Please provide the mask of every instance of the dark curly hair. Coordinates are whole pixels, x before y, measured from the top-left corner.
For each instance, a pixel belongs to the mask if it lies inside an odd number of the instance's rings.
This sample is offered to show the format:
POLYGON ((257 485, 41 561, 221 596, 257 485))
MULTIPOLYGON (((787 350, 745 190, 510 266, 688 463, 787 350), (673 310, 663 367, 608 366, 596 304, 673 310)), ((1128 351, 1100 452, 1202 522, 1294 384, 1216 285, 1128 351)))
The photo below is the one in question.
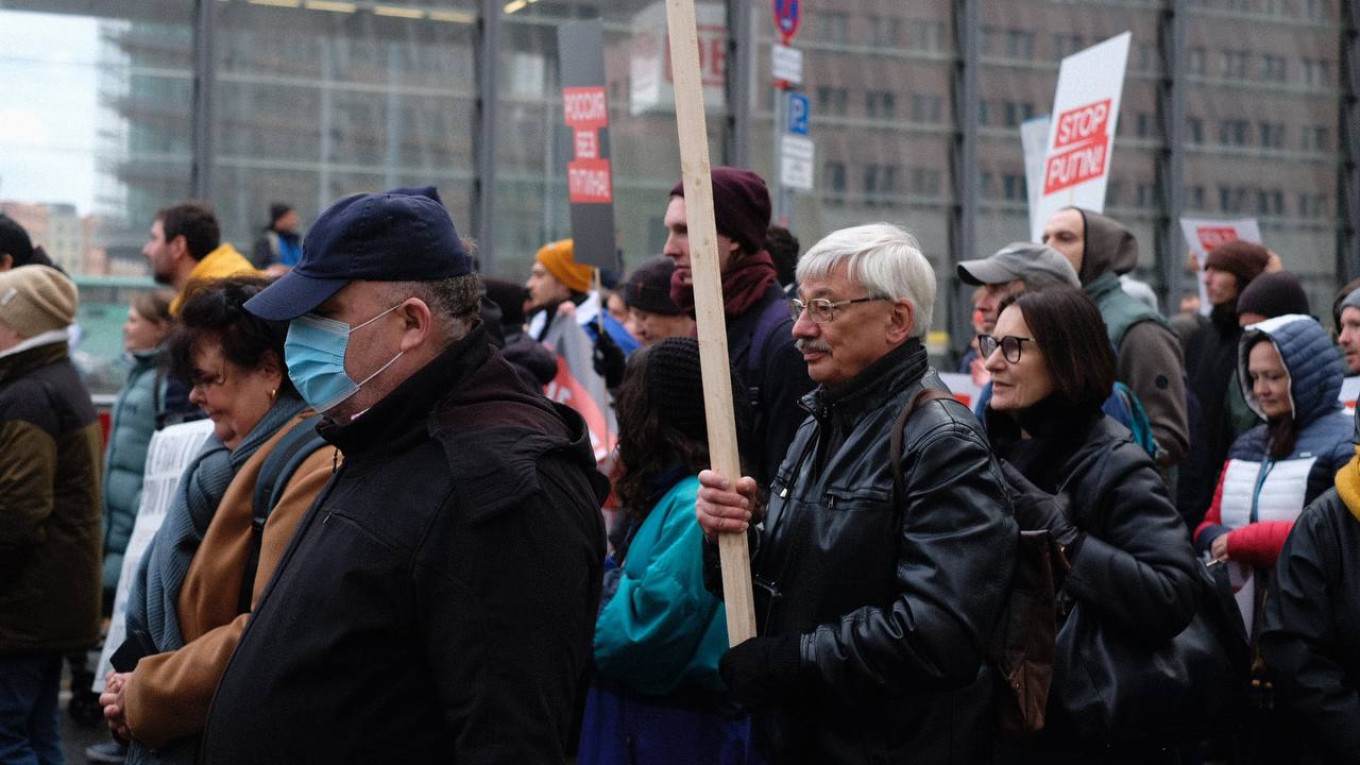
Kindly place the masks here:
POLYGON ((269 280, 257 277, 237 276, 205 283, 188 291, 169 340, 167 356, 170 375, 182 380, 193 380, 194 358, 205 342, 219 344, 224 358, 236 366, 247 371, 257 369, 271 356, 284 373, 279 392, 291 392, 293 387, 286 373, 284 346, 289 322, 264 320, 245 310, 244 303, 269 285, 269 280))
MULTIPOLYGON (((705 438, 688 435, 667 420, 668 406, 675 406, 677 402, 654 402, 648 396, 646 366, 650 349, 640 349, 631 356, 615 399, 615 405, 619 434, 619 472, 614 487, 621 509, 638 524, 646 517, 656 499, 656 481, 680 465, 693 475, 709 467, 710 457, 705 438)), ((733 401, 738 432, 742 432, 748 416, 746 403, 738 386, 734 385, 733 401)), ((695 379, 694 384, 701 398, 702 381, 695 379)))

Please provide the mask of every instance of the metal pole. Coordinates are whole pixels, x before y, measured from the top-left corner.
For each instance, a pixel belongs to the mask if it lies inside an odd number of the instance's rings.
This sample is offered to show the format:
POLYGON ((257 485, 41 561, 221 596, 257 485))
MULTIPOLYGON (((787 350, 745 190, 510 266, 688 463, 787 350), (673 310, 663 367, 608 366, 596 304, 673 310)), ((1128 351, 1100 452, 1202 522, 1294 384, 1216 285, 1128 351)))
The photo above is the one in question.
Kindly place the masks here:
POLYGON ((213 169, 215 154, 215 96, 216 86, 215 63, 215 21, 217 0, 194 0, 194 77, 191 190, 195 198, 207 200, 213 196, 213 169))
POLYGON ((953 0, 953 19, 957 46, 952 79, 954 122, 951 151, 951 170, 954 192, 947 282, 954 287, 947 294, 951 297, 948 315, 948 327, 952 345, 957 347, 960 340, 972 334, 971 305, 966 287, 953 278, 954 266, 959 260, 974 257, 976 253, 976 220, 979 213, 978 186, 978 113, 980 49, 980 0, 953 0))
POLYGON ((1338 131, 1339 138, 1337 226, 1336 264, 1335 270, 1339 286, 1360 274, 1360 233, 1357 229, 1357 222, 1360 218, 1360 88, 1360 0, 1345 0, 1341 5, 1340 44, 1340 65, 1338 131))
POLYGON ((1159 17, 1158 41, 1161 54, 1161 71, 1159 75, 1158 100, 1163 142, 1158 154, 1157 167, 1161 190, 1156 228, 1155 256, 1161 272, 1161 300, 1165 312, 1174 313, 1181 287, 1183 271, 1180 219, 1184 204, 1183 196, 1185 152, 1183 139, 1186 119, 1185 83, 1180 64, 1185 59, 1187 22, 1184 0, 1169 0, 1159 17))
POLYGON ((729 34, 727 44, 728 52, 726 82, 728 100, 724 160, 727 165, 749 169, 751 160, 752 110, 752 85, 756 77, 755 52, 758 46, 749 3, 742 0, 730 0, 727 4, 729 34))
POLYGON ((774 207, 771 221, 782 226, 786 210, 781 158, 782 154, 781 140, 784 133, 785 115, 787 94, 784 90, 774 86, 771 132, 771 140, 773 155, 773 163, 770 177, 774 207))
POLYGON ((482 0, 475 41, 474 60, 476 68, 477 96, 475 103, 476 117, 472 144, 476 170, 471 202, 473 221, 472 227, 478 246, 481 272, 487 274, 494 273, 494 234, 496 191, 496 167, 495 160, 497 121, 495 96, 501 8, 498 0, 482 0))

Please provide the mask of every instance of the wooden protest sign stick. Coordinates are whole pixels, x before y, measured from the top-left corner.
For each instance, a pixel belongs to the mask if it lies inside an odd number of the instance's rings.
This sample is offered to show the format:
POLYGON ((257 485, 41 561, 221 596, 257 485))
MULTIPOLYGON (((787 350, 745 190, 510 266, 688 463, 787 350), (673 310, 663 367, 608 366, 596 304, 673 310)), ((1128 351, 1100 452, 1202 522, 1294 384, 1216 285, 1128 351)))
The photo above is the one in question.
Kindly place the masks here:
MULTIPOLYGON (((741 475, 735 429, 709 157, 695 14, 693 0, 667 0, 666 4, 686 214, 692 270, 711 465, 734 483, 741 475)), ((719 535, 719 543, 729 642, 734 646, 756 635, 749 555, 745 533, 726 533, 719 535)))

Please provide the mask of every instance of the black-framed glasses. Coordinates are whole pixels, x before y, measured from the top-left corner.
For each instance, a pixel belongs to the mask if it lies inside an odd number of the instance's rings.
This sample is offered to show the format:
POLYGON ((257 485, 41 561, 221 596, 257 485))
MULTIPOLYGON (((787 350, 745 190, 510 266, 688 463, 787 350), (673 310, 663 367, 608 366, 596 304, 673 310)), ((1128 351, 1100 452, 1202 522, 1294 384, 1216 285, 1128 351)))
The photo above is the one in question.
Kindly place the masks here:
POLYGON ((1010 363, 1019 363, 1022 353, 1023 342, 1035 342, 1034 338, 1009 335, 999 338, 986 334, 978 334, 977 339, 980 353, 984 359, 988 358, 1000 347, 1003 358, 1010 363))
POLYGON ((805 309, 814 323, 821 324, 830 323, 836 319, 836 309, 853 304, 891 299, 886 297, 862 297, 840 301, 833 301, 823 298, 815 298, 806 302, 793 298, 789 302, 790 317, 797 323, 805 309))

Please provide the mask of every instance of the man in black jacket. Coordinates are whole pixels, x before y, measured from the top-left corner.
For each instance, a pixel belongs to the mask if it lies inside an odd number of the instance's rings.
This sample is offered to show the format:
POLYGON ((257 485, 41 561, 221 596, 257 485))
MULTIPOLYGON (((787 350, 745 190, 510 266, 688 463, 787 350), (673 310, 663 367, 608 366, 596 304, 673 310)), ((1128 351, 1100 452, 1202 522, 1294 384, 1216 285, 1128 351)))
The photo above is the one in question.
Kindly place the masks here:
MULTIPOLYGON (((1001 473, 977 420, 962 404, 949 398, 922 403, 905 424, 900 463, 894 464, 889 443, 896 419, 923 388, 948 392, 929 364, 921 339, 930 326, 935 292, 934 274, 912 236, 891 224, 877 224, 836 231, 805 253, 798 266, 799 299, 793 332, 817 389, 802 400, 812 417, 802 424, 772 484, 752 568, 760 636, 729 650, 719 667, 735 698, 752 710, 759 743, 774 762, 843 763, 884 762, 970 763, 987 761, 996 731, 992 677, 982 670, 985 650, 1010 584, 1018 536, 1001 473)), ((722 475, 705 470, 696 508, 706 536, 746 529, 756 494, 754 480, 744 476, 732 487, 722 475)))
MULTIPOLYGON (((746 387, 753 416, 749 431, 738 434, 743 455, 747 456, 762 487, 767 487, 805 415, 798 405, 799 399, 813 387, 792 336, 786 296, 778 283, 775 263, 764 247, 772 208, 766 184, 756 172, 720 166, 711 171, 712 188, 730 367, 746 387)), ((674 185, 663 220, 669 234, 662 252, 676 262, 671 284, 671 297, 680 308, 692 313, 694 305, 693 286, 683 183, 674 185)))
POLYGON ((343 453, 343 464, 302 522, 251 620, 218 688, 204 736, 202 756, 207 763, 394 762, 562 763, 574 741, 573 712, 591 644, 605 546, 600 508, 608 484, 597 471, 582 419, 528 387, 490 343, 478 312, 478 280, 435 189, 403 189, 341 199, 317 219, 297 267, 246 305, 263 318, 291 320, 286 356, 290 376, 304 398, 324 415, 320 433, 343 453))

